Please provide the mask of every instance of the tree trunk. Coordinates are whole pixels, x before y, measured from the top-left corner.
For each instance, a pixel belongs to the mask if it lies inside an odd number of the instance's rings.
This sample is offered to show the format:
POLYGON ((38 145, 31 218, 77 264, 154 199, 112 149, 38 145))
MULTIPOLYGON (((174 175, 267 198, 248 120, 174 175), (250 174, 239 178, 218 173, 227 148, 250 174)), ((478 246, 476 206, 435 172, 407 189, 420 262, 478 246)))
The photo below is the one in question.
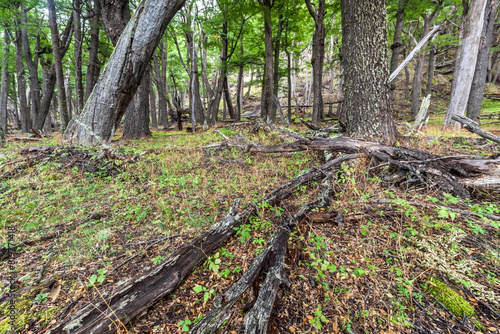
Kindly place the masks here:
POLYGON ((4 42, 3 53, 3 57, 1 77, 0 100, 0 147, 4 145, 5 140, 5 136, 7 133, 7 104, 9 87, 10 77, 8 70, 8 57, 10 40, 9 37, 9 33, 4 29, 4 36, 3 40, 4 42))
POLYGON ((358 138, 374 138, 386 143, 395 143, 396 129, 389 99, 389 89, 385 83, 389 75, 387 65, 387 54, 386 47, 387 43, 386 24, 386 0, 369 1, 341 0, 343 46, 342 50, 344 73, 344 105, 346 116, 346 129, 348 135, 358 138))
POLYGON ((73 11, 74 35, 75 40, 74 45, 74 50, 75 86, 75 114, 77 115, 82 111, 84 100, 83 102, 84 95, 83 87, 82 60, 82 44, 83 40, 82 31, 82 25, 80 16, 80 12, 82 7, 82 0, 73 0, 73 5, 76 10, 73 11))
MULTIPOLYGON (((278 95, 279 85, 279 68, 280 58, 281 36, 283 28, 282 22, 283 18, 283 15, 280 8, 277 9, 280 13, 278 20, 278 25, 275 39, 274 40, 274 49, 273 72, 273 95, 278 95)), ((272 103, 273 114, 276 114, 277 108, 276 103, 272 103)))
POLYGON ((455 87, 452 92, 448 109, 444 121, 443 128, 452 127, 456 129, 460 129, 461 125, 452 119, 452 115, 464 116, 469 96, 474 75, 481 38, 481 34, 483 26, 485 9, 487 0, 478 0, 471 3, 468 19, 464 33, 464 39, 462 45, 462 50, 457 74, 455 87))
POLYGON ((113 132, 118 125, 141 81, 143 74, 147 69, 153 53, 168 24, 176 13, 184 4, 185 0, 174 0, 166 2, 159 2, 152 0, 146 0, 139 5, 117 44, 101 76, 82 113, 72 122, 64 135, 64 139, 84 145, 106 144, 111 138, 113 132))
POLYGON ((15 38, 14 42, 16 50, 16 60, 17 82, 17 87, 19 102, 19 106, 21 118, 21 127, 23 133, 28 133, 30 129, 31 125, 30 116, 29 111, 27 106, 26 91, 26 85, 24 75, 23 49, 22 40, 22 35, 20 30, 16 30, 15 34, 15 38))
MULTIPOLYGON (((235 117, 236 115, 236 120, 239 121, 241 117, 242 107, 243 84, 244 70, 244 66, 243 62, 240 61, 238 68, 239 68, 237 80, 236 97, 236 110, 235 117)), ((243 43, 241 39, 240 44, 240 55, 243 56, 243 43)))
POLYGON ((92 11, 94 15, 90 21, 90 45, 89 56, 86 75, 85 87, 84 104, 87 101, 91 94, 96 82, 95 78, 97 73, 99 72, 97 64, 98 49, 99 41, 99 22, 101 9, 99 0, 94 0, 94 6, 92 11))
POLYGON ((73 116, 72 101, 72 91, 70 81, 70 74, 69 69, 68 67, 67 73, 65 77, 66 97, 66 101, 68 112, 69 118, 70 120, 73 116))
POLYGON ((467 117, 478 123, 480 122, 479 118, 486 79, 490 46, 492 42, 493 36, 494 24, 498 6, 498 0, 487 0, 487 5, 484 16, 484 26, 477 58, 473 80, 467 105, 467 117))
POLYGON ((251 68, 249 70, 250 74, 250 78, 247 84, 248 86, 248 88, 247 93, 246 93, 244 98, 247 99, 249 99, 251 88, 253 80, 253 77, 254 73, 251 68))
POLYGON ((264 79, 261 100, 261 116, 267 123, 275 123, 276 119, 276 111, 273 107, 273 52, 272 29, 272 22, 271 11, 274 1, 268 0, 258 0, 262 7, 264 16, 265 52, 265 56, 264 79))
POLYGON ((324 59, 324 46, 326 34, 324 25, 325 5, 325 0, 318 0, 317 11, 312 6, 310 0, 306 0, 306 4, 311 15, 315 22, 315 31, 313 36, 312 57, 311 61, 313 69, 312 87, 313 89, 313 104, 312 123, 318 125, 322 118, 324 108, 322 92, 323 67, 324 59))
POLYGON ((435 47, 431 45, 431 48, 429 52, 428 69, 427 73, 427 77, 426 96, 431 94, 431 92, 435 68, 435 47))
MULTIPOLYGON (((423 69, 425 58, 425 52, 420 52, 417 57, 414 76, 413 81, 413 85, 411 95, 411 115, 414 116, 418 113, 420 102, 420 97, 422 86, 423 73, 423 69)), ((423 15, 424 21, 423 27, 421 35, 422 39, 426 34, 427 35, 430 29, 430 25, 436 16, 432 14, 423 15)), ((426 44, 425 43, 424 48, 426 44)))
POLYGON ((410 84, 410 78, 409 67, 407 66, 405 66, 405 80, 404 93, 404 97, 406 100, 410 100, 410 94, 409 90, 410 84))
MULTIPOLYGON (((150 98, 150 111, 151 125, 153 129, 157 129, 158 127, 157 114, 156 97, 153 85, 153 80, 150 80, 149 92, 150 98)), ((150 71, 150 76, 151 74, 151 69, 150 71)))
POLYGON ((152 136, 149 126, 149 115, 150 111, 149 96, 149 88, 151 84, 150 75, 150 66, 146 68, 140 84, 138 87, 131 104, 129 107, 125 116, 123 139, 138 139, 152 136))
MULTIPOLYGON (((399 0, 398 9, 396 15, 396 23, 394 35, 393 40, 393 44, 390 46, 392 50, 392 54, 390 68, 390 73, 394 72, 398 66, 400 53, 403 48, 402 39, 403 24, 405 15, 405 6, 408 0, 399 0)), ((392 88, 390 91, 390 95, 391 103, 394 99, 394 92, 395 92, 392 88)))
POLYGON ((166 101, 167 97, 166 87, 167 83, 166 69, 168 50, 168 39, 164 42, 160 42, 158 49, 160 53, 160 57, 154 56, 153 58, 154 66, 156 74, 156 84, 158 95, 158 124, 165 128, 169 126, 167 105, 166 101))
POLYGON ((21 19, 20 21, 22 25, 21 30, 21 34, 25 59, 29 74, 30 78, 30 85, 31 107, 31 111, 32 119, 35 120, 35 118, 40 112, 40 90, 38 76, 38 58, 36 62, 34 62, 32 57, 27 29, 27 13, 28 9, 21 5, 21 19))
POLYGON ((66 92, 64 82, 64 75, 62 65, 62 61, 61 48, 59 44, 59 35, 56 17, 55 5, 54 0, 47 0, 48 9, 49 13, 49 22, 51 33, 52 44, 54 59, 54 64, 56 72, 56 77, 58 89, 59 103, 60 111, 61 115, 62 129, 63 132, 65 130, 70 120, 68 111, 67 107, 66 96, 66 92))

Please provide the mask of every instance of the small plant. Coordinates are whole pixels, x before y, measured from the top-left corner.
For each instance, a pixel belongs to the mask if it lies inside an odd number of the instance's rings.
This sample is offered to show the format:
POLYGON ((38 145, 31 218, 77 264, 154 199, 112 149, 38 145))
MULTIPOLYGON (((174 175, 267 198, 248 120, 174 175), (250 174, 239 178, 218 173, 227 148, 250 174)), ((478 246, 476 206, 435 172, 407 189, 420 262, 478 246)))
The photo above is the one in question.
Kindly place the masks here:
POLYGON ((323 327, 323 323, 325 323, 328 321, 324 315, 322 315, 322 311, 321 306, 322 305, 318 304, 317 309, 314 313, 314 316, 310 316, 309 323, 311 323, 315 329, 321 330, 323 327))
POLYGON ((106 276, 104 275, 106 271, 103 269, 98 269, 97 272, 98 273, 97 275, 95 274, 91 275, 90 280, 89 278, 90 283, 86 286, 90 287, 95 286, 95 284, 96 282, 100 284, 101 283, 105 280, 106 276))
POLYGON ((157 257, 152 260, 153 264, 155 264, 155 265, 161 262, 164 258, 163 256, 159 255, 157 257))
POLYGON ((207 288, 203 286, 199 285, 195 285, 193 288, 193 289, 197 294, 201 292, 204 292, 203 298, 203 302, 204 304, 210 299, 211 295, 215 295, 215 291, 216 290, 212 289, 208 291, 207 292, 207 288))
POLYGON ((33 301, 33 304, 42 304, 46 302, 47 301, 47 297, 49 294, 49 292, 45 293, 40 293, 37 295, 36 296, 33 301))
POLYGON ((184 332, 189 332, 189 325, 193 324, 192 323, 189 319, 184 319, 186 320, 182 320, 177 323, 178 326, 181 327, 181 331, 184 332))

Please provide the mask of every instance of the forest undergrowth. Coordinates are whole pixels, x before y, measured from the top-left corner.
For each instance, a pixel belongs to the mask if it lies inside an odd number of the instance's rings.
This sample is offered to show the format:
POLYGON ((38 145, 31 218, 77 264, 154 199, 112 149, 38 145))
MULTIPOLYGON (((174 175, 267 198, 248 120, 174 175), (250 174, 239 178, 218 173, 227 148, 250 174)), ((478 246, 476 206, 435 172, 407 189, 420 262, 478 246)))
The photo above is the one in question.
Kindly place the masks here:
MULTIPOLYGON (((2 253, 0 304, 0 333, 7 333, 13 323, 17 332, 42 334, 87 303, 103 302, 119 283, 155 266, 175 250, 224 216, 235 200, 257 205, 260 213, 241 226, 230 240, 187 278, 179 288, 130 323, 116 323, 119 333, 185 333, 212 308, 215 300, 241 277, 257 254, 265 249, 284 216, 317 196, 320 185, 314 182, 297 188, 294 195, 275 208, 262 201, 267 193, 311 167, 318 166, 331 157, 323 152, 301 152, 286 154, 253 154, 234 148, 222 147, 199 149, 223 138, 211 129, 200 133, 155 132, 153 138, 141 141, 115 142, 111 151, 63 146, 55 136, 35 145, 11 141, 0 153, 0 214, 2 225, 1 238, 4 248, 11 237, 15 242, 9 246, 14 252, 7 262, 5 248, 2 253), (10 322, 10 295, 14 295, 15 321, 10 322)), ((424 185, 396 186, 370 167, 366 160, 359 159, 341 164, 331 176, 333 183, 332 204, 317 214, 334 214, 335 219, 304 219, 290 235, 286 260, 286 270, 290 283, 278 291, 268 330, 272 333, 427 333, 433 330, 455 333, 500 332, 500 222, 486 217, 500 215, 499 194, 472 192, 472 199, 461 199, 424 185), (457 213, 457 209, 472 212, 468 215, 457 213)), ((461 132, 447 137, 422 134, 400 140, 400 145, 443 155, 495 155, 498 150, 496 146, 461 132)), ((278 132, 252 131, 252 125, 220 127, 221 134, 242 137, 263 145, 281 144, 287 140, 278 132)), ((240 333, 244 317, 257 293, 262 278, 233 305, 233 314, 220 333, 240 333)), ((305 129, 295 125, 293 130, 303 134, 305 129)))

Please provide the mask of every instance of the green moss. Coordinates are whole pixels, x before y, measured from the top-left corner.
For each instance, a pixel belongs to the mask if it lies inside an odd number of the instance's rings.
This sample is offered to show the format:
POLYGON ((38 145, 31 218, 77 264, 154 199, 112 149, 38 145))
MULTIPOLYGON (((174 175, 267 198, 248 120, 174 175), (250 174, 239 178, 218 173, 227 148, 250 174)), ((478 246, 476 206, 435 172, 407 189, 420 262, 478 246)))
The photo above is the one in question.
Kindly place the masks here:
POLYGON ((470 317, 475 314, 474 309, 462 296, 442 282, 435 278, 430 278, 428 281, 428 292, 433 296, 451 312, 451 313, 457 317, 461 317, 465 316, 470 317))

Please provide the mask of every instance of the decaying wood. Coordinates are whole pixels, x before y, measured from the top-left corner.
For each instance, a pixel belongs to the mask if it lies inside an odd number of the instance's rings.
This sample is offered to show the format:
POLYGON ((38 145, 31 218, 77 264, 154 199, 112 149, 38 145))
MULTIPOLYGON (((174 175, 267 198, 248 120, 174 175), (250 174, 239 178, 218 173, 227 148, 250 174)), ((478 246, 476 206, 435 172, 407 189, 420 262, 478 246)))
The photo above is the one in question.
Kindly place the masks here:
MULTIPOLYGON (((276 233, 272 239, 268 248, 256 256, 249 268, 237 282, 221 296, 217 296, 214 309, 209 312, 191 329, 190 333, 195 334, 201 334, 212 333, 218 329, 231 315, 231 307, 240 299, 243 294, 256 280, 267 264, 272 266, 268 271, 266 279, 252 308, 245 318, 245 333, 265 333, 277 290, 282 283, 288 283, 286 276, 284 265, 284 260, 288 238, 289 234, 296 225, 304 220, 307 214, 316 208, 326 207, 330 205, 331 201, 331 193, 332 185, 330 175, 326 175, 321 185, 321 191, 317 200, 305 204, 297 210, 293 217, 288 218, 285 223, 276 233)), ((337 164, 347 159, 337 159, 337 164)))
POLYGON ((462 124, 467 130, 487 139, 500 144, 500 137, 487 132, 481 129, 477 123, 470 119, 464 116, 456 115, 452 115, 452 119, 462 124))
MULTIPOLYGON (((122 321, 128 322, 171 292, 200 264, 217 250, 223 242, 236 233, 235 229, 256 213, 256 209, 253 205, 249 205, 238 213, 238 203, 231 208, 227 216, 196 238, 186 244, 153 268, 147 268, 148 272, 127 281, 118 283, 119 289, 105 302, 101 300, 97 300, 81 309, 70 319, 55 326, 49 333, 74 333, 83 331, 89 334, 106 332, 107 333, 116 333, 118 324, 122 321)), ((328 162, 319 168, 312 168, 269 193, 264 199, 272 206, 278 205, 281 201, 295 192, 298 186, 321 180, 326 177, 328 172, 339 162, 359 157, 355 154, 341 157, 328 162)))

